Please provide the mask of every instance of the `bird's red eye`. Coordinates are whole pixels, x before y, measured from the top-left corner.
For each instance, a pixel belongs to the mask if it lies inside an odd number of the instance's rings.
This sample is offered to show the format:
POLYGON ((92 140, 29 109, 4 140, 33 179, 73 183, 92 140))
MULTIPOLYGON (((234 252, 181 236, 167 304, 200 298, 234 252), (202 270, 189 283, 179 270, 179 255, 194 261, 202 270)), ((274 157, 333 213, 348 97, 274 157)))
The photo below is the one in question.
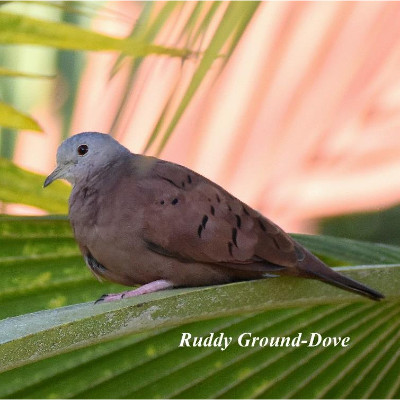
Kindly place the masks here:
POLYGON ((88 146, 85 144, 80 145, 77 149, 77 151, 78 155, 82 156, 85 155, 88 151, 88 146))

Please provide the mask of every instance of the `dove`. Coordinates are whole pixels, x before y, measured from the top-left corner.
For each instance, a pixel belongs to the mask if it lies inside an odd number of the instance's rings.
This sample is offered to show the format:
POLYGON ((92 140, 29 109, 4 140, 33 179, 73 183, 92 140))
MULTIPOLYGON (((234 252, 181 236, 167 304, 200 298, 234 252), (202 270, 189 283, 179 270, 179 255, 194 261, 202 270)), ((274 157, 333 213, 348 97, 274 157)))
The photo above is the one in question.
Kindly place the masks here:
POLYGON ((73 186, 69 200, 69 219, 77 242, 86 264, 96 277, 128 286, 142 286, 122 293, 103 295, 98 301, 107 302, 177 287, 196 287, 223 284, 238 281, 253 280, 282 275, 316 279, 376 300, 383 298, 382 294, 333 270, 292 238, 274 223, 215 183, 201 175, 183 166, 156 158, 132 153, 109 135, 96 132, 83 132, 66 139, 59 147, 57 153, 57 167, 44 181, 44 188, 57 179, 65 179, 73 186))

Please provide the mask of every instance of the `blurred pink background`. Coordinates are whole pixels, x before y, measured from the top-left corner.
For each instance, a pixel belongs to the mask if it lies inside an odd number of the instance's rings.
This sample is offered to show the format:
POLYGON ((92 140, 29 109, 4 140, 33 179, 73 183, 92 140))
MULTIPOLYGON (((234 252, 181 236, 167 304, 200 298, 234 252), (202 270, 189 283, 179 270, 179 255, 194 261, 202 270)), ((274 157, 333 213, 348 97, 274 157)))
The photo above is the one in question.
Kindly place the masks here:
MULTIPOLYGON (((313 220, 320 217, 387 207, 400 201, 400 2, 262 2, 225 68, 221 70, 223 59, 217 60, 176 128, 161 157, 187 166, 215 181, 289 231, 313 232, 313 220)), ((168 124, 199 62, 195 56, 185 60, 150 55, 142 64, 121 120, 114 132, 115 137, 134 152, 142 152, 163 108, 172 94, 172 107, 165 120, 168 124)), ((126 86, 131 63, 125 62, 112 80, 110 74, 118 55, 111 53, 90 53, 80 83, 70 134, 86 131, 109 132, 126 86)), ((28 132, 19 135, 15 161, 22 166, 47 175, 54 167, 56 149, 61 137, 61 123, 52 98, 45 104, 41 104, 31 111, 45 129, 45 136, 28 132)), ((129 20, 96 19, 92 29, 116 36, 128 35, 142 8, 142 3, 114 1, 108 6, 130 16, 129 20)), ((188 2, 172 24, 165 26, 154 41, 158 44, 184 48, 187 38, 178 35, 196 3, 188 2)), ((205 49, 213 34, 211 28, 201 42, 195 43, 195 49, 205 49)), ((215 27, 223 15, 225 3, 215 18, 215 27)), ((155 154, 157 142, 148 153, 155 154)), ((206 3, 203 13, 212 4, 206 3)), ((157 7, 162 7, 164 2, 157 2, 157 7)))

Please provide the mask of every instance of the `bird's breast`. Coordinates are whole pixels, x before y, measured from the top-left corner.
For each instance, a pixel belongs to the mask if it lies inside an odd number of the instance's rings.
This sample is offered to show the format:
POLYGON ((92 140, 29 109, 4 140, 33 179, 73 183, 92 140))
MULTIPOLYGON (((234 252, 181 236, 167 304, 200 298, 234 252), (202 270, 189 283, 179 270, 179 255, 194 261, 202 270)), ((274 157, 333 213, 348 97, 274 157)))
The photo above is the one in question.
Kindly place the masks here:
POLYGON ((110 257, 106 249, 113 249, 113 260, 124 257, 123 253, 128 249, 133 250, 138 247, 140 243, 139 238, 142 227, 142 220, 143 214, 137 205, 134 196, 121 196, 119 191, 100 189, 95 190, 85 186, 72 191, 70 199, 69 216, 76 240, 82 245, 86 246, 97 260, 105 265, 110 264, 110 257))

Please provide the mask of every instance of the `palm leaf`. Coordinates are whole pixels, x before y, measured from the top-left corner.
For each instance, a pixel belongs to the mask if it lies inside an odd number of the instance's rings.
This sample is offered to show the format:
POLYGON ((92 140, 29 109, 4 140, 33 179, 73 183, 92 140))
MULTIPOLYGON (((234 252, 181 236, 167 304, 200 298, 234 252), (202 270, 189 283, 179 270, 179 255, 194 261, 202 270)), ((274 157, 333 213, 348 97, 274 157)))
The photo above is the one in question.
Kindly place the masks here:
POLYGON ((44 79, 49 79, 55 77, 53 76, 46 75, 40 74, 35 74, 12 70, 7 68, 0 67, 0 76, 13 77, 23 77, 27 78, 44 79))
POLYGON ((60 22, 56 23, 10 13, 0 12, 0 43, 5 44, 28 44, 49 46, 62 49, 73 50, 105 51, 108 50, 121 51, 128 55, 135 56, 142 56, 150 54, 159 54, 178 57, 184 57, 190 53, 186 50, 174 49, 150 44, 142 40, 133 38, 123 39, 113 37, 101 34, 72 25, 60 22), (86 40, 81 40, 83 36, 86 40))
MULTIPOLYGON (((52 22, 6 12, 0 11, 0 44, 13 45, 26 44, 55 47, 59 49, 88 51, 117 51, 130 56, 142 57, 150 54, 165 55, 172 57, 187 57, 191 52, 185 49, 169 48, 152 44, 144 38, 131 37, 126 39, 109 36, 75 26, 75 25, 58 22, 52 22)), ((38 131, 43 131, 35 120, 5 103, 0 102, 0 126, 15 129, 24 129, 38 131)), ((21 76, 20 74, 1 68, 0 75, 21 76)))
MULTIPOLYGON (((388 299, 377 304, 319 282, 286 278, 240 283, 214 287, 166 291, 124 301, 94 306, 92 302, 8 318, 1 321, 0 365, 4 372, 0 375, 0 396, 24 398, 43 397, 117 398, 162 397, 327 397, 337 393, 345 397, 397 394, 399 378, 393 378, 390 366, 396 365, 398 358, 393 355, 400 323, 398 282, 400 265, 341 267, 345 273, 384 292, 388 299), (242 332, 250 332, 255 336, 294 336, 301 332, 306 336, 313 332, 334 336, 350 336, 352 345, 348 348, 320 347, 241 347, 235 342, 242 332), (222 332, 234 338, 234 343, 225 351, 215 348, 178 348, 182 332, 200 335, 222 332), (388 382, 388 386, 382 386, 381 381, 388 382)), ((21 218, 3 217, 0 222, 0 263, 4 275, 0 295, 10 316, 19 298, 30 299, 31 311, 43 308, 40 296, 55 295, 55 301, 46 304, 45 308, 79 301, 79 292, 86 298, 117 287, 104 286, 94 281, 84 267, 65 217, 21 218), (70 293, 57 305, 57 293, 60 289, 70 293)), ((363 262, 367 249, 371 262, 392 263, 400 257, 400 248, 319 236, 296 236, 297 240, 341 264, 349 255, 354 263, 363 262)))
MULTIPOLYGON (((180 13, 188 7, 191 11, 178 36, 186 45, 185 47, 192 49, 196 59, 192 58, 189 62, 198 63, 188 83, 183 83, 184 75, 178 76, 160 111, 153 130, 144 149, 144 153, 154 147, 154 152, 160 154, 178 123, 212 68, 216 69, 220 72, 226 64, 248 25, 251 21, 258 7, 259 2, 213 2, 205 4, 201 2, 192 3, 178 2, 168 2, 157 11, 150 5, 146 5, 138 21, 131 33, 131 37, 138 36, 152 42, 159 34, 165 40, 168 36, 165 32, 175 26, 171 21, 180 17, 180 13), (203 46, 203 38, 211 26, 214 31, 209 42, 203 46), (218 65, 214 65, 216 61, 221 58, 225 60, 218 65), (148 23, 150 13, 153 17, 153 23, 148 23), (184 85, 183 94, 179 88, 184 85), (219 15, 216 11, 223 11, 219 15), (204 51, 199 49, 205 47, 204 51)), ((127 110, 127 106, 138 71, 144 59, 136 58, 133 62, 128 80, 116 115, 113 121, 111 132, 115 132, 122 120, 125 122, 133 110, 127 110)), ((113 76, 120 65, 125 56, 121 55, 118 59, 113 69, 113 76)))
MULTIPOLYGON (((183 114, 193 98, 215 60, 221 56, 221 52, 225 45, 234 37, 234 46, 231 47, 227 55, 231 54, 240 37, 237 32, 242 33, 254 14, 258 6, 259 2, 251 2, 247 3, 241 2, 230 2, 214 35, 207 47, 195 72, 175 112, 162 137, 156 153, 160 154, 183 114)), ((145 150, 146 151, 155 139, 154 133, 149 140, 145 150)))
MULTIPOLYGON (((267 280, 240 283, 216 287, 196 289, 182 289, 149 295, 145 298, 138 298, 127 301, 95 306, 91 303, 82 304, 54 310, 49 310, 3 320, 0 326, 0 343, 2 343, 0 354, 0 370, 4 370, 66 351, 133 333, 138 333, 151 329, 166 327, 193 321, 252 311, 258 311, 298 305, 340 303, 360 300, 356 296, 335 288, 326 287, 318 282, 293 279, 280 277, 279 281, 267 280), (36 346, 40 337, 40 351, 36 346), (202 304, 201 309, 196 308, 198 304, 202 304)), ((375 286, 389 297, 397 297, 397 285, 392 281, 398 281, 400 274, 400 266, 388 266, 383 268, 365 269, 351 271, 350 276, 375 286)))
POLYGON ((23 129, 35 131, 42 132, 42 128, 40 126, 33 118, 26 114, 19 111, 13 107, 1 101, 0 102, 0 126, 16 129, 23 129))
POLYGON ((17 166, 8 160, 0 158, 0 201, 11 203, 15 203, 24 204, 40 208, 47 211, 55 213, 67 213, 68 198, 70 191, 70 187, 61 182, 56 182, 44 191, 43 188, 44 176, 31 172, 17 166))

